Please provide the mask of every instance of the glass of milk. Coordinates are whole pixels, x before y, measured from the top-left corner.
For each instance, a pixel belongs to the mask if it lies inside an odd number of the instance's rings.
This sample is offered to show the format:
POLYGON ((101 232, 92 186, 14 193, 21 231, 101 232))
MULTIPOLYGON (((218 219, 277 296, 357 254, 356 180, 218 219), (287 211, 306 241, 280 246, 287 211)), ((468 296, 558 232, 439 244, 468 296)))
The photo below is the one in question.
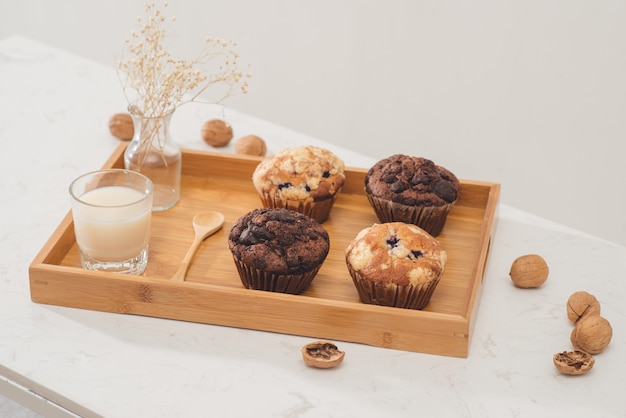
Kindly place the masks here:
POLYGON ((137 172, 123 169, 105 169, 84 174, 73 181, 69 188, 76 240, 79 248, 82 267, 89 270, 105 271, 139 275, 144 273, 148 260, 148 249, 154 185, 149 178, 137 172))

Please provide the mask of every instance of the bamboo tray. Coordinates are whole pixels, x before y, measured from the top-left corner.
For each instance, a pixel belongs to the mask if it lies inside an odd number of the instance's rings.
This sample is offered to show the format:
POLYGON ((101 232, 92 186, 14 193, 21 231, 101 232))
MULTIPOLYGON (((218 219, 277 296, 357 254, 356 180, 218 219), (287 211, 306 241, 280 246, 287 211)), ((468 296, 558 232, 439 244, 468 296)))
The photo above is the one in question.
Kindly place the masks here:
MULTIPOLYGON (((467 357, 480 299, 492 236, 495 230, 500 185, 496 183, 463 181, 461 197, 450 213, 445 229, 438 238, 448 251, 448 265, 429 305, 421 311, 361 304, 345 264, 343 250, 360 230, 378 221, 363 192, 365 169, 346 169, 346 185, 337 200, 330 217, 323 225, 331 237, 331 252, 308 290, 299 296, 245 289, 241 283, 227 245, 227 236, 234 222, 248 211, 260 206, 260 200, 252 186, 251 175, 261 158, 187 150, 183 150, 182 196, 178 205, 169 211, 153 213, 148 267, 143 276, 88 271, 81 268, 70 211, 65 217, 31 264, 29 270, 31 299, 37 303, 124 314, 133 314, 367 344, 380 347, 457 357, 467 357), (193 239, 192 217, 202 210, 217 210, 224 213, 226 220, 223 228, 203 243, 191 264, 185 282, 174 282, 169 279, 175 272, 193 239)), ((123 153, 126 145, 121 143, 103 167, 123 167, 123 153)))

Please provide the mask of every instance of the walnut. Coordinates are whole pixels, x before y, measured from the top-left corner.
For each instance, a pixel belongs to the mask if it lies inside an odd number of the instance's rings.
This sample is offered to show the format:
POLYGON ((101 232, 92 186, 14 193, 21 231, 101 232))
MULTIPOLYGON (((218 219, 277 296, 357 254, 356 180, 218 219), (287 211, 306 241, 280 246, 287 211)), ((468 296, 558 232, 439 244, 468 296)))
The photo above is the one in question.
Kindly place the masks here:
POLYGON ((540 286, 547 280, 549 271, 548 265, 541 256, 534 254, 529 254, 518 257, 512 264, 509 274, 511 279, 516 286, 522 288, 535 288, 540 286))
POLYGON ((234 149, 237 154, 244 154, 258 156, 265 156, 267 150, 265 141, 261 138, 255 135, 249 135, 241 138, 236 141, 234 149))
POLYGON ((600 315, 601 313, 601 307, 599 302, 595 296, 585 291, 577 291, 568 298, 567 305, 567 315, 570 322, 575 323, 587 316, 600 315))
POLYGON ((117 138, 121 140, 127 141, 132 139, 134 134, 134 126, 132 118, 130 114, 126 113, 117 113, 110 118, 109 123, 109 129, 112 135, 117 138))
POLYGON ((564 351, 553 356, 553 363, 559 372, 569 375, 580 375, 585 373, 593 367, 595 360, 592 355, 586 352, 578 350, 570 351, 571 352, 564 351))
POLYGON ((229 143, 233 137, 233 131, 231 126, 225 121, 218 119, 212 119, 207 121, 203 124, 201 132, 202 138, 208 145, 215 147, 224 147, 229 144, 229 143))
POLYGON ((343 360, 345 356, 345 352, 339 350, 335 344, 327 341, 315 341, 317 342, 309 343, 302 347, 301 351, 304 361, 308 366, 325 369, 334 367, 340 364, 343 360))
POLYGON ((588 316, 578 322, 574 328, 570 336, 571 342, 575 349, 584 351, 591 354, 599 354, 607 347, 611 340, 612 336, 612 328, 608 320, 601 316, 598 315, 594 316, 588 316))

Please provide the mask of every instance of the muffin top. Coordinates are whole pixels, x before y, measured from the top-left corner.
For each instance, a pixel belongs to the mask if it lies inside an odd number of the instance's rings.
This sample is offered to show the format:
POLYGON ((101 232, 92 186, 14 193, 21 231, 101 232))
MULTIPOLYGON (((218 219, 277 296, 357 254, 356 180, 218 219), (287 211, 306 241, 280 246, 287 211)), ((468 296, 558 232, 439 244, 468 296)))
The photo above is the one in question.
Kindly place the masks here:
POLYGON ((430 160, 420 157, 414 157, 400 154, 396 154, 379 161, 367 171, 365 182, 365 192, 375 197, 410 206, 441 206, 455 202, 459 195, 460 183, 456 176, 447 169, 435 164, 430 160))
POLYGON ((447 254, 444 248, 436 239, 420 228, 414 225, 400 222, 389 222, 371 226, 360 231, 355 238, 345 249, 346 262, 365 279, 381 284, 394 284, 402 286, 413 285, 421 285, 436 279, 443 273, 447 260, 447 254))
POLYGON ((283 149, 272 155, 267 157, 258 165, 253 174, 253 183, 259 194, 269 194, 273 197, 278 196, 286 200, 304 200, 311 199, 315 201, 328 199, 338 193, 345 181, 344 162, 333 153, 325 149, 312 146, 299 146, 283 149))
POLYGON ((318 222, 303 214, 287 209, 278 209, 260 208, 251 211, 238 219, 231 229, 228 240, 230 250, 236 258, 246 264, 263 271, 279 274, 299 274, 311 271, 322 263, 328 254, 330 246, 329 234, 318 222))

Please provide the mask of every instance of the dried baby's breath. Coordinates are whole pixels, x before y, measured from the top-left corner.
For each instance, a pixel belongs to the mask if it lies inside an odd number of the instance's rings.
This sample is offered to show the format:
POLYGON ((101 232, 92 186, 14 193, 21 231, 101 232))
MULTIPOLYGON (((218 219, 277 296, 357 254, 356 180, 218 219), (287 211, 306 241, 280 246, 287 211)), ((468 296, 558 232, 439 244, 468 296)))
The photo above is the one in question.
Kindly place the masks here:
POLYGON ((165 45, 168 19, 152 2, 144 6, 147 18, 137 17, 138 31, 131 31, 131 39, 126 41, 123 55, 117 65, 118 74, 122 83, 124 93, 129 103, 135 103, 145 117, 155 117, 160 116, 188 102, 198 101, 202 95, 209 92, 219 91, 218 97, 209 101, 217 103, 235 94, 247 92, 249 73, 244 74, 238 68, 238 56, 235 43, 218 38, 206 38, 204 47, 197 58, 189 61, 173 57, 165 45))

